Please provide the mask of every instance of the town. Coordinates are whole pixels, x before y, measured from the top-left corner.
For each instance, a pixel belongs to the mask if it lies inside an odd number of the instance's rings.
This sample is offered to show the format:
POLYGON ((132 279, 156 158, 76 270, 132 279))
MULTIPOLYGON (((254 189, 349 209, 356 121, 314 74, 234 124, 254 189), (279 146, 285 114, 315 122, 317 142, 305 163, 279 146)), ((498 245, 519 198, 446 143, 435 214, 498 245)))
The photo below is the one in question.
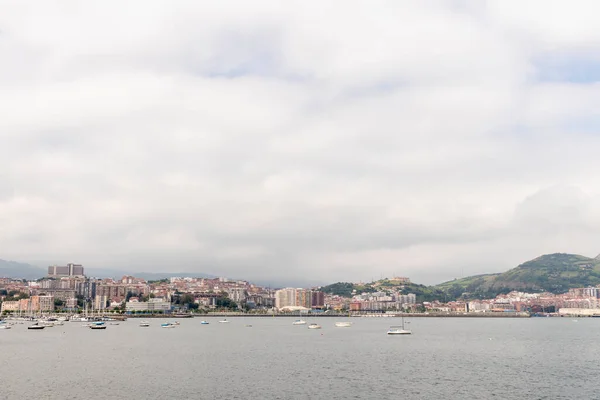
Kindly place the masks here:
POLYGON ((156 315, 167 316, 171 314, 218 313, 268 315, 345 313, 352 315, 382 315, 390 313, 406 313, 436 316, 560 316, 565 315, 588 316, 600 316, 600 287, 591 287, 571 289, 565 294, 512 292, 499 295, 492 299, 441 301, 424 301, 413 293, 405 293, 405 286, 411 283, 407 277, 396 277, 372 284, 370 292, 359 292, 355 290, 345 295, 325 292, 320 287, 310 288, 274 288, 262 287, 245 281, 220 278, 173 277, 169 279, 149 281, 131 276, 124 276, 119 280, 86 277, 83 265, 70 263, 65 266, 50 266, 46 277, 30 281, 11 278, 0 278, 0 314, 5 315, 34 315, 63 312, 68 313, 114 313, 132 315, 156 315))

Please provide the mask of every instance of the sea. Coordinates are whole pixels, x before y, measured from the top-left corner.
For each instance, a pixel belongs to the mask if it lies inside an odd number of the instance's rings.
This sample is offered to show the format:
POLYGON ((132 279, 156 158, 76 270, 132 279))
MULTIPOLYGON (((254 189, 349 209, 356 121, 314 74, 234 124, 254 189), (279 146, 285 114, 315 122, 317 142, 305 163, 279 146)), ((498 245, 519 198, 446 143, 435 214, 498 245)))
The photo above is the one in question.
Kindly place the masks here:
POLYGON ((306 325, 292 326, 293 318, 229 318, 230 323, 217 323, 221 318, 207 318, 209 325, 200 325, 202 318, 176 319, 181 325, 173 329, 161 328, 162 319, 149 319, 150 327, 139 327, 140 319, 130 319, 102 330, 92 330, 77 322, 40 330, 27 330, 27 323, 0 332, 0 399, 373 399, 600 399, 600 318, 405 318, 412 335, 392 336, 385 334, 390 326, 400 324, 400 318, 351 318, 352 326, 348 328, 335 327, 336 318, 306 318, 307 322, 320 323, 322 330, 309 330, 306 325))

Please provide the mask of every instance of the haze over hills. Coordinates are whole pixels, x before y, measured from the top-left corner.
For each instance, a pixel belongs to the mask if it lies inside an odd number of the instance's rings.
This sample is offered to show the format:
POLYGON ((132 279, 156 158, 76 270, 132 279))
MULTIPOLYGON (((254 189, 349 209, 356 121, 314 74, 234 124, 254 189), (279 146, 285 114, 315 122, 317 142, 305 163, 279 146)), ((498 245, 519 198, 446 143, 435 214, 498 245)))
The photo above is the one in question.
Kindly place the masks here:
POLYGON ((19 279, 37 279, 46 275, 46 270, 43 269, 30 264, 13 261, 8 261, 0 259, 0 277, 5 277, 19 279))
MULTIPOLYGON (((507 293, 513 290, 536 292, 546 291, 554 293, 563 293, 572 288, 600 285, 600 256, 593 258, 572 254, 556 253, 537 257, 503 273, 475 275, 430 286, 411 283, 404 286, 411 292, 416 293, 428 300, 451 300, 464 296, 470 298, 492 298, 501 293, 507 293)), ((86 275, 92 277, 118 279, 125 275, 132 275, 148 280, 158 280, 173 277, 194 277, 217 278, 215 275, 193 272, 166 273, 158 272, 140 272, 112 269, 85 268, 86 275)), ((46 275, 45 269, 30 264, 12 261, 0 260, 0 277, 31 279, 39 279, 46 275)), ((353 292, 376 291, 376 288, 385 288, 391 286, 386 278, 369 284, 359 284, 340 282, 323 287, 325 292, 347 296, 353 292)), ((323 286, 317 282, 280 282, 275 279, 269 282, 252 282, 259 285, 276 288, 287 286, 308 287, 323 286)))
MULTIPOLYGON (((173 277, 192 277, 213 279, 220 276, 199 272, 139 272, 122 269, 111 269, 87 267, 84 265, 86 277, 119 279, 126 275, 130 275, 147 280, 156 280, 167 279, 173 277)), ((47 272, 46 268, 39 267, 31 264, 13 261, 8 261, 0 259, 0 277, 4 277, 16 279, 24 279, 35 280, 46 276, 47 272)), ((284 280, 272 279, 274 280, 267 280, 253 281, 252 283, 267 287, 283 287, 287 286, 302 287, 312 287, 321 285, 323 282, 306 281, 302 282, 296 281, 292 282, 284 280)), ((244 280, 247 278, 241 277, 228 277, 226 278, 244 280)))

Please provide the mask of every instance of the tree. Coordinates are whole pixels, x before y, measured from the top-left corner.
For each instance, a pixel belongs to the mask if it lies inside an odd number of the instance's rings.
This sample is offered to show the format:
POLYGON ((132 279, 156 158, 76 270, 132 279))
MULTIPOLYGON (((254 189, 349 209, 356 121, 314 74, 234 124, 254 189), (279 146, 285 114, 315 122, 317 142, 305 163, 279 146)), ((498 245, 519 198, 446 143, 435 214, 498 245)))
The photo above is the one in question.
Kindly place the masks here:
POLYGON ((230 309, 237 309, 238 307, 237 303, 227 297, 217 297, 215 301, 215 305, 218 307, 230 309))
POLYGON ((54 301, 54 303, 55 307, 59 307, 59 308, 64 306, 64 304, 65 304, 63 300, 55 298, 54 301))

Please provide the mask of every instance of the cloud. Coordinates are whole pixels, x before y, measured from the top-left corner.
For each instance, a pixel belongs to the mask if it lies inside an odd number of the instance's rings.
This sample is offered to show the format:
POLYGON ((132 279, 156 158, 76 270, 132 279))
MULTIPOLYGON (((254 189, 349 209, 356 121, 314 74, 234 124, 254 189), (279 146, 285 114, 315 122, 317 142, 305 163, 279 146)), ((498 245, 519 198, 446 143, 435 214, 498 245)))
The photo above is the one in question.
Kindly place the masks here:
POLYGON ((525 2, 517 6, 506 2, 353 3, 321 2, 318 6, 302 2, 171 3, 134 1, 125 5, 109 2, 100 7, 90 4, 45 2, 33 13, 19 2, 7 3, 0 18, 0 110, 0 255, 21 261, 80 262, 91 267, 128 268, 134 271, 196 271, 219 275, 284 282, 357 280, 399 273, 430 284, 466 274, 505 270, 545 252, 570 251, 591 255, 598 253, 597 207, 598 129, 596 64, 600 31, 592 19, 597 3, 565 8, 561 2, 525 2))

